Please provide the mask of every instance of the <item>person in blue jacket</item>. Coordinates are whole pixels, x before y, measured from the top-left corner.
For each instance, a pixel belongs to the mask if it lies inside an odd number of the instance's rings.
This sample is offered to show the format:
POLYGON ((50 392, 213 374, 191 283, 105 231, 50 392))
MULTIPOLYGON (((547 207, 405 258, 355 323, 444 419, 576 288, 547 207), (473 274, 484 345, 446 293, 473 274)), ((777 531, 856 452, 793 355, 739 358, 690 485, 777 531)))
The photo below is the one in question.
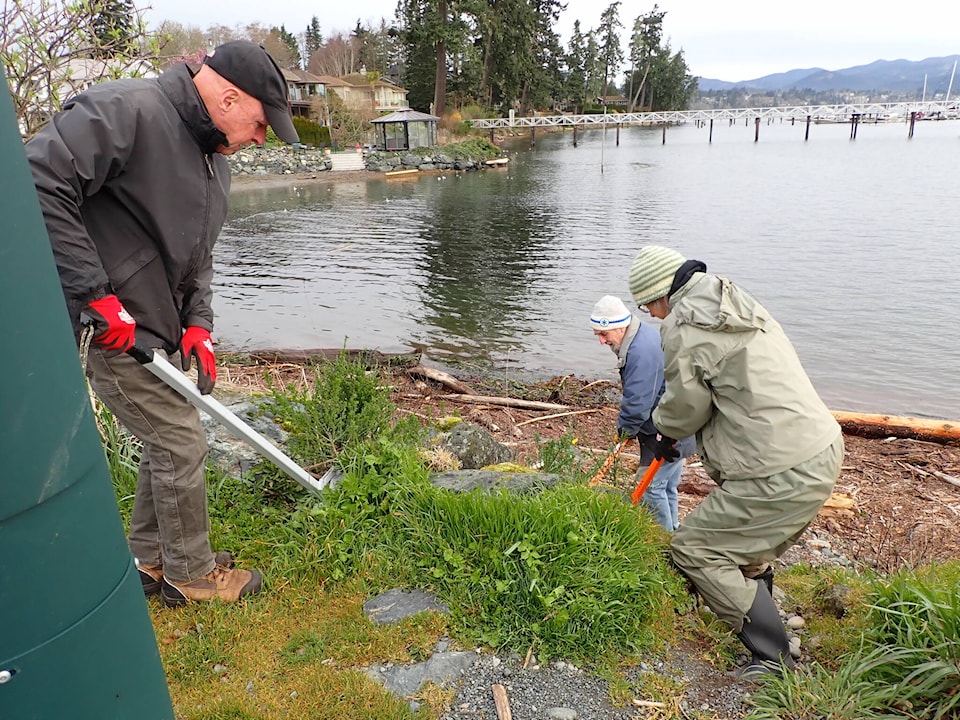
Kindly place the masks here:
MULTIPOLYGON (((636 478, 638 483, 653 460, 658 440, 658 432, 651 419, 652 412, 665 390, 664 373, 664 359, 658 330, 651 324, 643 323, 631 313, 619 298, 607 294, 598 301, 590 317, 590 324, 600 343, 608 346, 617 355, 622 387, 622 400, 617 422, 617 439, 636 438, 640 446, 641 459, 636 478)), ((680 456, 663 464, 641 499, 658 523, 670 533, 678 527, 678 489, 685 458, 694 450, 695 439, 689 436, 676 444, 680 456)))

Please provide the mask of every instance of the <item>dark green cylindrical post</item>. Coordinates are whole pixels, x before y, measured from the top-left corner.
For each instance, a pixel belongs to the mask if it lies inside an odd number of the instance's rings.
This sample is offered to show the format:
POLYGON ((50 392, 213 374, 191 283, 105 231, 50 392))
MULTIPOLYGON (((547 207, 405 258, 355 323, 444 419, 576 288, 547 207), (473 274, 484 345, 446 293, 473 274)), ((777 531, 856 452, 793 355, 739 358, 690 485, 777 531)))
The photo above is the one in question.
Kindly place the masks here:
POLYGON ((94 720, 130 718, 172 719, 174 715, 141 584, 126 542, 110 478, 79 363, 52 254, 4 76, 0 68, 0 154, 4 159, 4 171, 0 176, 0 307, 0 333, 6 349, 0 362, 0 405, 5 429, 0 434, 0 717, 20 720, 59 718, 94 720))

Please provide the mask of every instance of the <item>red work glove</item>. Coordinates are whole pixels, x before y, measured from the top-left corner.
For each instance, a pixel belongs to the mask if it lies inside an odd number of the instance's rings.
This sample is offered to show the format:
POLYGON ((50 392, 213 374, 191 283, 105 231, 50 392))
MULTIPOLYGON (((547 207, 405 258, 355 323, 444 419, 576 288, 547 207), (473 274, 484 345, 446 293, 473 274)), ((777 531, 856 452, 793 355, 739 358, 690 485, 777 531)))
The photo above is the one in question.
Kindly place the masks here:
POLYGON ((123 306, 116 295, 111 294, 102 298, 89 302, 83 312, 93 320, 95 332, 94 341, 108 351, 107 356, 124 352, 134 345, 136 322, 123 306))
POLYGON ((210 334, 207 330, 196 326, 188 326, 185 331, 182 338, 180 348, 182 369, 185 371, 190 369, 192 357, 196 357, 198 374, 197 385, 201 393, 205 395, 211 393, 216 380, 216 368, 212 342, 210 334))

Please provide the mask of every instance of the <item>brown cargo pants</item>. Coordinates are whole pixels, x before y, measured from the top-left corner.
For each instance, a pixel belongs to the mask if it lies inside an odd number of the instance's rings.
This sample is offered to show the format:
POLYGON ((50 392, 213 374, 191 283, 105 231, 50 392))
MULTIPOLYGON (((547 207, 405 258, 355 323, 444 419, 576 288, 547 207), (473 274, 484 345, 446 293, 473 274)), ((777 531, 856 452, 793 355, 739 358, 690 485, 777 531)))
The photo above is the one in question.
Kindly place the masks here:
MULTIPOLYGON (((141 564, 152 566, 162 565, 164 574, 173 582, 184 583, 197 579, 213 570, 215 563, 209 542, 209 520, 204 469, 207 446, 198 411, 178 393, 125 353, 108 359, 96 346, 90 346, 86 371, 94 391, 126 429, 143 442, 129 535, 130 550, 141 564)), ((174 354, 171 359, 176 365, 180 355, 174 354)))

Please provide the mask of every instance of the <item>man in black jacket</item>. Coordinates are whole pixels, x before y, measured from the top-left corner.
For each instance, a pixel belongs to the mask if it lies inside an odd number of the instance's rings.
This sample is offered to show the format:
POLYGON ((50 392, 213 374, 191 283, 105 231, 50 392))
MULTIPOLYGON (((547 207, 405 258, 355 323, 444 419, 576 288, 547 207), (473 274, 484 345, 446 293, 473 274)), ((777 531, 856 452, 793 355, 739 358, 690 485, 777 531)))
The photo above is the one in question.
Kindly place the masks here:
POLYGON ((233 601, 260 590, 263 576, 257 571, 234 568, 230 552, 211 552, 204 468, 207 446, 197 409, 124 352, 136 342, 180 360, 184 371, 196 359, 200 392, 210 393, 217 377, 212 341, 212 249, 226 216, 230 179, 226 156, 251 143, 263 144, 268 124, 286 143, 298 140, 290 115, 285 81, 280 69, 262 47, 243 40, 220 45, 195 72, 185 65, 175 66, 155 80, 127 79, 100 84, 75 97, 25 146, 72 322, 78 338, 92 334, 86 371, 99 398, 143 444, 129 538, 146 594, 160 593, 168 606, 215 599, 233 601))

